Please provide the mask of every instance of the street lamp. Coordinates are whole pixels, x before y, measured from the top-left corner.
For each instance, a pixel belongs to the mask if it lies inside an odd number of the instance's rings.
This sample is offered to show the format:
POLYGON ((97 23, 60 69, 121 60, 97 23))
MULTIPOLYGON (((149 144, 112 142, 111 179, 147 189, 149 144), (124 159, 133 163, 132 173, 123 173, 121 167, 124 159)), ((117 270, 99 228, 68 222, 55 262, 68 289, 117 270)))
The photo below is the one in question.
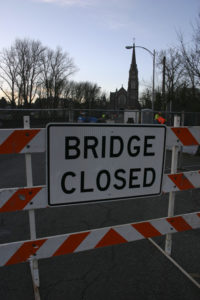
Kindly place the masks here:
POLYGON ((133 46, 128 46, 124 47, 127 49, 131 49, 135 47, 136 48, 141 48, 145 50, 151 54, 153 58, 153 73, 152 88, 152 110, 154 113, 154 109, 155 95, 155 55, 156 53, 154 49, 153 52, 148 49, 148 48, 141 46, 135 46, 133 43, 133 46))

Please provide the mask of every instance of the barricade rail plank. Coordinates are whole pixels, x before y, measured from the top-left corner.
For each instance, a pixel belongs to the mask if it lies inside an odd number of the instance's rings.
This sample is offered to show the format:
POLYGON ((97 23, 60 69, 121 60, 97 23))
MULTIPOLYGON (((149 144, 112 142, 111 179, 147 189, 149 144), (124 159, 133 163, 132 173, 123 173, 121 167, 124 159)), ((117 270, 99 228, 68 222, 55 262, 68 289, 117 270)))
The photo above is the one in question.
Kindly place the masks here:
MULTIPOLYGON (((47 190, 46 186, 36 186, 32 187, 0 189, 0 213, 16 211, 23 210, 37 209, 44 208, 48 207, 47 194, 47 190)), ((191 189, 200 188, 200 170, 195 171, 191 171, 173 174, 164 174, 163 182, 162 187, 162 193, 168 193, 172 191, 185 191, 191 189)))
MULTIPOLYGON (((46 129, 0 129, 0 154, 22 153, 26 153, 45 152, 46 150, 46 129)), ((178 146, 183 146, 196 145, 196 146, 200 145, 200 126, 194 126, 192 127, 167 127, 167 132, 166 145, 167 147, 178 146)))
POLYGON ((48 206, 47 201, 47 194, 46 187, 44 186, 36 186, 34 187, 15 188, 5 189, 1 189, 0 192, 0 213, 7 212, 17 211, 22 210, 27 210, 34 209, 45 208, 48 206))
POLYGON ((45 133, 46 129, 1 129, 0 132, 0 154, 9 154, 16 153, 14 154, 24 153, 28 153, 45 152, 46 147, 45 142, 45 133))
POLYGON ((102 247, 120 244, 153 237, 165 235, 168 233, 175 233, 200 228, 200 212, 193 213, 157 219, 141 222, 119 225, 74 233, 71 233, 33 240, 22 241, 0 245, 0 266, 5 266, 19 263, 26 262, 33 258, 38 259, 48 258, 61 255, 95 249, 102 247))

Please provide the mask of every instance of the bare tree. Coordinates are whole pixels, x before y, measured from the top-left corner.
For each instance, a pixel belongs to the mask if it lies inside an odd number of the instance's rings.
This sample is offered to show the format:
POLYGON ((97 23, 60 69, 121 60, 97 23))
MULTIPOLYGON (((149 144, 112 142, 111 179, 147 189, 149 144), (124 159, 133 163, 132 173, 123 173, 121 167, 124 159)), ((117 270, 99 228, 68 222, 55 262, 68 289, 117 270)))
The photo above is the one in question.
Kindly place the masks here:
POLYGON ((67 84, 67 80, 69 76, 73 74, 77 69, 74 64, 73 59, 69 57, 68 53, 61 50, 61 48, 57 48, 57 50, 55 51, 48 49, 43 53, 42 58, 42 66, 41 81, 43 90, 46 92, 46 97, 49 98, 53 98, 54 100, 54 106, 57 106, 59 97, 65 92, 65 88, 67 84))
POLYGON ((163 57, 166 57, 165 68, 165 69, 166 91, 168 96, 167 103, 169 106, 168 110, 172 110, 172 103, 174 99, 175 94, 175 90, 183 84, 184 72, 184 68, 182 62, 182 57, 178 50, 174 48, 169 48, 168 50, 162 51, 159 53, 158 60, 158 66, 162 71, 163 67, 163 57))
POLYGON ((69 76, 75 72, 76 68, 72 60, 67 53, 62 51, 61 48, 57 48, 55 51, 43 46, 40 41, 36 41, 27 39, 17 39, 11 47, 3 50, 0 54, 0 89, 9 101, 14 105, 14 104, 29 106, 35 99, 38 94, 41 97, 51 98, 54 108, 58 103, 58 99, 63 93, 69 76))
POLYGON ((0 80, 1 78, 0 84, 0 88, 1 90, 12 105, 14 106, 18 95, 17 92, 17 84, 16 86, 18 71, 18 62, 15 48, 13 46, 8 49, 3 49, 1 53, 0 54, 0 80))
POLYGON ((181 33, 178 34, 178 37, 180 45, 180 49, 183 59, 183 64, 185 69, 187 73, 187 75, 190 81, 193 92, 195 92, 195 88, 196 86, 200 86, 200 14, 199 12, 198 18, 195 25, 193 25, 193 35, 192 40, 188 47, 184 40, 183 34, 181 33))
POLYGON ((15 41, 14 47, 17 55, 18 66, 18 70, 17 79, 16 83, 18 87, 18 98, 23 100, 23 103, 25 106, 30 105, 35 98, 38 88, 40 84, 39 77, 41 73, 41 54, 45 51, 45 47, 42 46, 41 42, 37 41, 24 39, 25 40, 19 40, 19 39, 15 41))
POLYGON ((73 94, 74 88, 76 83, 73 81, 66 81, 65 86, 63 92, 63 98, 67 99, 71 98, 69 99, 73 99, 75 98, 73 94))
POLYGON ((67 87, 68 87, 67 91, 68 95, 69 96, 75 101, 79 102, 80 103, 85 103, 90 109, 92 105, 92 104, 102 98, 105 94, 102 95, 101 91, 101 87, 99 87, 96 83, 92 83, 87 81, 85 82, 77 82, 79 83, 73 82, 72 81, 70 85, 69 82, 67 87))
POLYGON ((99 87, 96 83, 92 84, 93 83, 86 82, 85 87, 85 102, 88 103, 90 109, 92 108, 95 102, 99 100, 100 96, 101 92, 100 94, 101 87, 99 87))

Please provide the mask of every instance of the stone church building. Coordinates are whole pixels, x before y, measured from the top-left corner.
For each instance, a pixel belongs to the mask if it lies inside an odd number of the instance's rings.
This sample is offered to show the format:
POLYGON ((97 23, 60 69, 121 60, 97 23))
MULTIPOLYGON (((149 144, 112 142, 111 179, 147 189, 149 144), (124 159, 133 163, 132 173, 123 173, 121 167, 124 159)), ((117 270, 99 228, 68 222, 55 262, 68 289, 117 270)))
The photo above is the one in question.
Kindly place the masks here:
POLYGON ((138 99, 139 82, 138 79, 138 71, 136 61, 135 49, 135 45, 133 45, 132 59, 130 68, 129 73, 128 86, 128 90, 126 91, 123 86, 120 89, 110 93, 110 108, 113 109, 117 110, 122 109, 128 109, 132 110, 136 109, 140 109, 140 105, 138 99))

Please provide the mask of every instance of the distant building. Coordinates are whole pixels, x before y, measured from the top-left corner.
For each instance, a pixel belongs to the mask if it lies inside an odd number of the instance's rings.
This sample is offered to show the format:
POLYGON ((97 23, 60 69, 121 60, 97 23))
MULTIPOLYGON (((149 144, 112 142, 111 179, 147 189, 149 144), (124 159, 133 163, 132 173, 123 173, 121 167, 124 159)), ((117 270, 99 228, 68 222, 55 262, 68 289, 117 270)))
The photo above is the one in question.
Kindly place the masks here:
POLYGON ((110 104, 112 109, 116 109, 116 110, 120 108, 120 109, 124 109, 127 108, 127 92, 123 87, 123 85, 120 89, 110 93, 110 104))
POLYGON ((132 59, 130 68, 129 73, 128 86, 128 90, 126 91, 123 86, 120 89, 110 93, 110 105, 111 109, 117 109, 115 110, 122 109, 140 109, 140 105, 138 99, 139 84, 138 77, 138 71, 136 61, 135 49, 135 45, 133 45, 132 59))

